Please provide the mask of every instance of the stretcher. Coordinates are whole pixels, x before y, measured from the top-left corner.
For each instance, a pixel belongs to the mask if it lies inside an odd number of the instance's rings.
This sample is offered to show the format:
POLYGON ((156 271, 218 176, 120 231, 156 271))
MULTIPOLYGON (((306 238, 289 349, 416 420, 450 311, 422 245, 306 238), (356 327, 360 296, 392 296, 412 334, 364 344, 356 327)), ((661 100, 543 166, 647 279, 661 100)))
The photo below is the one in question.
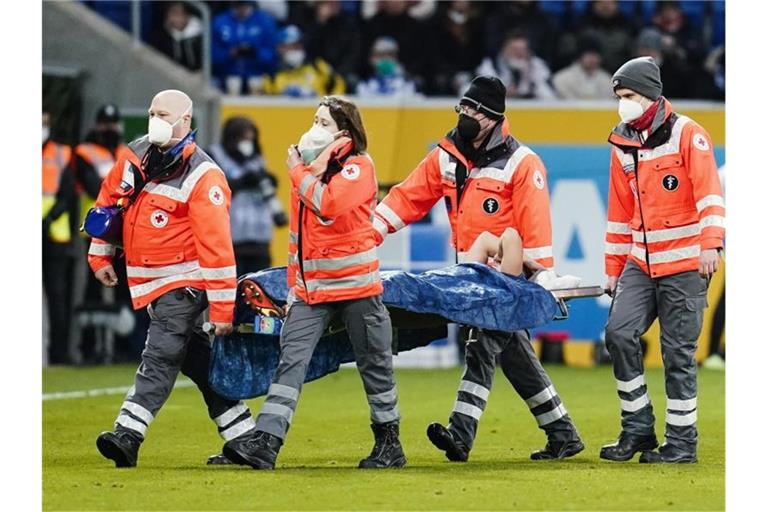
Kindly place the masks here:
MULTIPOLYGON (((455 323, 504 332, 536 328, 553 320, 568 317, 567 301, 583 297, 596 297, 603 294, 603 288, 596 286, 550 291, 521 277, 509 276, 481 264, 465 263, 417 274, 399 271, 381 271, 384 290, 382 300, 389 312, 393 328, 393 354, 430 344, 434 340, 446 338, 448 323, 455 323)), ((210 386, 224 397, 235 400, 252 398, 266 394, 279 361, 279 327, 288 295, 286 267, 276 267, 242 276, 238 281, 238 298, 235 309, 235 331, 227 336, 216 336, 213 341, 209 377, 210 386)), ((311 381, 338 370, 341 364, 354 361, 354 353, 340 318, 332 318, 310 361, 305 382, 311 381)))

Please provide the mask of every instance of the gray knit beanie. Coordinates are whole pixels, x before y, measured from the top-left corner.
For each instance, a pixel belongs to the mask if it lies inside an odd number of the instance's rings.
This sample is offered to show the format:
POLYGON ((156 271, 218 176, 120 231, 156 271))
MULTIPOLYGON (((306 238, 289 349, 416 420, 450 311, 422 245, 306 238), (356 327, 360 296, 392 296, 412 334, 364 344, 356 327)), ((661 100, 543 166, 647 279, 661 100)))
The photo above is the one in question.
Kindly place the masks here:
POLYGON ((614 91, 619 88, 627 88, 636 92, 652 100, 658 99, 662 92, 662 84, 660 76, 660 70, 653 57, 640 57, 627 61, 613 74, 612 81, 614 91))

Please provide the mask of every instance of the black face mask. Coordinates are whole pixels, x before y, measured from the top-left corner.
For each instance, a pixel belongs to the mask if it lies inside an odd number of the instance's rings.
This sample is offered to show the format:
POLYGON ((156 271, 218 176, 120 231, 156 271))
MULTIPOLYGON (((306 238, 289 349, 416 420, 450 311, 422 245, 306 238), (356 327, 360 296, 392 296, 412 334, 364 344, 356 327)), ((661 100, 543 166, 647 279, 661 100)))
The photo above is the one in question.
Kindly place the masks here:
POLYGON ((465 114, 460 114, 457 126, 458 133, 461 138, 468 142, 474 140, 480 132, 481 128, 479 121, 465 114))
POLYGON ((97 132, 98 139, 99 139, 102 146, 109 148, 107 149, 113 150, 119 145, 121 137, 121 132, 114 130, 101 130, 97 132))

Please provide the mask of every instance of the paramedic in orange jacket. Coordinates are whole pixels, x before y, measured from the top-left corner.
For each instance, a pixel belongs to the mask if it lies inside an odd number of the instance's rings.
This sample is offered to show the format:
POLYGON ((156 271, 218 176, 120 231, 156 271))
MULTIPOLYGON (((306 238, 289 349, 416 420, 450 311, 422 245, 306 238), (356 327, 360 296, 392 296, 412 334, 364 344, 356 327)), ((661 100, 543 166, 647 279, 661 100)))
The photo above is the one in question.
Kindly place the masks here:
POLYGON ((605 332, 606 344, 611 355, 621 405, 622 431, 617 441, 602 448, 600 458, 627 461, 641 450, 640 463, 697 462, 697 368, 695 354, 701 329, 709 277, 717 270, 724 237, 724 202, 709 133, 692 119, 674 112, 671 104, 663 96, 659 68, 651 57, 642 57, 627 61, 613 76, 614 91, 619 100, 620 122, 608 138, 612 145, 605 257, 608 286, 614 296, 605 332), (665 443, 656 451, 652 451, 658 444, 654 431, 655 418, 646 385, 639 338, 657 317, 660 324, 666 387, 665 443))
MULTIPOLYGON (((128 152, 117 161, 103 182, 95 205, 105 207, 121 202, 125 208, 122 241, 129 288, 135 310, 147 306, 151 321, 141 363, 115 422, 115 432, 103 432, 97 439, 98 450, 119 467, 136 466, 139 447, 149 426, 169 396, 179 371, 191 378, 202 392, 210 416, 217 426, 220 435, 226 442, 250 431, 255 426, 249 410, 242 402, 228 400, 215 393, 208 385, 209 337, 202 330, 202 314, 207 308, 217 336, 231 333, 236 291, 236 270, 229 225, 230 191, 222 171, 195 143, 190 128, 193 107, 191 99, 182 91, 166 90, 157 94, 149 107, 149 134, 131 143, 128 152)), ((89 249, 89 263, 99 281, 107 287, 116 286, 117 280, 112 263, 118 248, 110 242, 94 238, 89 249)))
POLYGON ((356 105, 340 97, 324 97, 315 114, 312 128, 302 137, 298 147, 289 148, 288 165, 292 184, 288 266, 289 308, 281 333, 279 366, 256 422, 256 435, 250 438, 236 439, 225 444, 224 453, 230 460, 259 469, 272 469, 291 423, 314 348, 331 320, 336 314, 343 321, 353 347, 369 405, 375 445, 371 454, 360 462, 360 468, 402 467, 407 462, 399 440, 399 414, 392 362, 390 317, 381 299, 383 289, 379 274, 375 232, 371 220, 376 203, 377 185, 373 161, 366 152, 367 142, 365 130, 356 105))
MULTIPOLYGON (((516 229, 522 238, 524 258, 528 265, 551 269, 554 265, 546 169, 539 156, 511 136, 504 114, 505 87, 496 77, 481 76, 474 79, 457 107, 459 115, 457 127, 450 131, 402 183, 394 187, 377 208, 374 223, 382 237, 420 219, 441 199, 445 200, 452 230, 452 245, 457 249, 459 263, 480 234, 486 230, 499 237, 508 227, 516 229)), ((559 459, 574 455, 584 448, 576 429, 550 379, 533 352, 528 335, 525 331, 509 333, 480 329, 477 341, 466 345, 466 365, 448 427, 435 423, 429 426, 427 433, 430 439, 452 461, 466 461, 473 444, 479 420, 488 401, 498 354, 502 369, 516 391, 526 402, 541 429, 546 432, 548 439, 546 447, 531 454, 533 460, 559 459)))

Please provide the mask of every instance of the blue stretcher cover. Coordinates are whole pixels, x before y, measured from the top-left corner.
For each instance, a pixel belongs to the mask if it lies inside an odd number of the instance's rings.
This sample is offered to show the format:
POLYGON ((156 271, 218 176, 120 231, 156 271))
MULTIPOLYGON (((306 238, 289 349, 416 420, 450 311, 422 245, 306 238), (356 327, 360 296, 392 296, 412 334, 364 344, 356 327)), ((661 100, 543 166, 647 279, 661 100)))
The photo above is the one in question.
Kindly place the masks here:
MULTIPOLYGON (((507 332, 538 327, 553 320, 558 311, 557 303, 551 293, 540 286, 524 279, 507 275, 481 264, 466 263, 417 274, 400 271, 381 271, 384 290, 382 298, 390 313, 393 326, 393 353, 427 345, 437 339, 446 337, 448 323, 453 322, 487 329, 507 332)), ((266 394, 277 367, 279 356, 279 336, 236 332, 228 336, 214 338, 208 379, 212 388, 226 398, 235 400, 252 398, 266 394)), ((331 319, 331 325, 319 342, 310 361, 305 383, 338 370, 340 364, 355 361, 352 346, 339 319, 331 319)), ((285 267, 277 267, 241 276, 257 282, 264 292, 280 305, 285 304, 288 292, 285 267)), ((238 297, 235 313, 235 324, 252 323, 256 314, 238 297)))

